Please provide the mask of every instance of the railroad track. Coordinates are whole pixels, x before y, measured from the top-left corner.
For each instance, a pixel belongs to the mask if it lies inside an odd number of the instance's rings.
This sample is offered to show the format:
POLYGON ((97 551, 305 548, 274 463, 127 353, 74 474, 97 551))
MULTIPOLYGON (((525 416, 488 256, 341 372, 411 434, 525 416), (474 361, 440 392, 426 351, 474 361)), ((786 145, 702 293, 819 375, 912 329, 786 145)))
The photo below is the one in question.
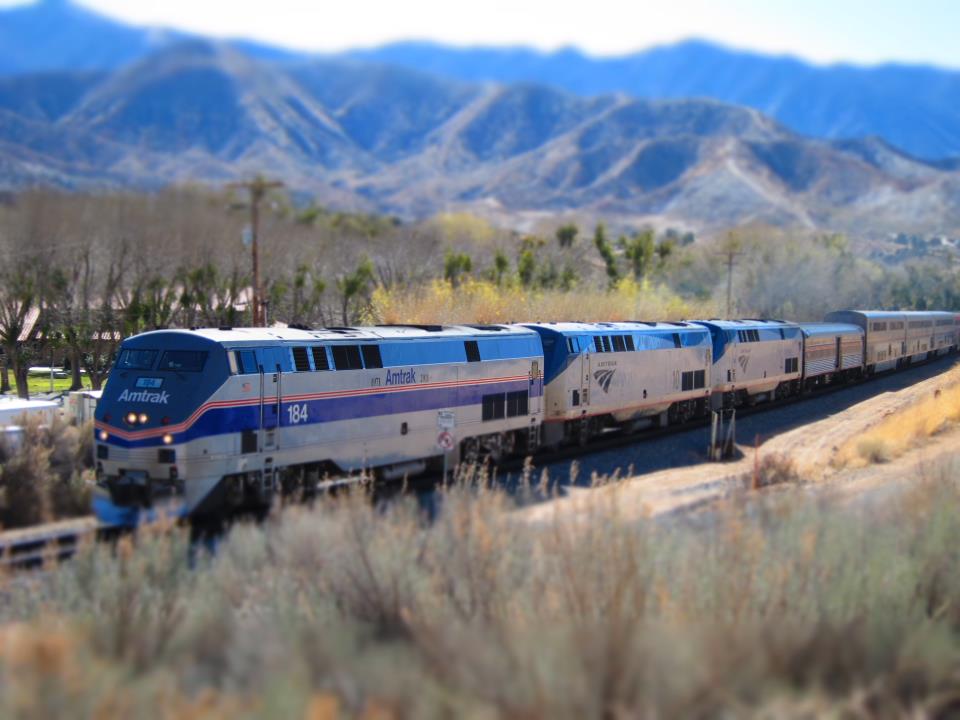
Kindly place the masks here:
POLYGON ((77 520, 47 524, 0 534, 0 570, 12 571, 29 570, 41 568, 50 563, 63 561, 73 556, 84 539, 90 537, 100 539, 110 534, 111 529, 101 526, 92 518, 82 518, 77 520))

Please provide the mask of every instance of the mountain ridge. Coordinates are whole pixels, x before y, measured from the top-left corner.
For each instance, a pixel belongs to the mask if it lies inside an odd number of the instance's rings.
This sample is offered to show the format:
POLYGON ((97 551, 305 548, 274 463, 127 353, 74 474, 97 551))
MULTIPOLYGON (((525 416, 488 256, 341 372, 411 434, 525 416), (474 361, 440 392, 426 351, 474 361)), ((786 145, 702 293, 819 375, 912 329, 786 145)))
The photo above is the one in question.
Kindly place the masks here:
MULTIPOLYGON (((800 133, 829 140, 877 135, 917 157, 951 163, 960 153, 960 71, 908 63, 816 65, 789 55, 770 55, 731 48, 709 41, 692 39, 613 57, 590 56, 570 46, 550 53, 522 47, 488 47, 458 48, 431 42, 400 42, 330 54, 313 54, 241 39, 223 41, 226 45, 256 59, 282 65, 313 60, 341 61, 347 59, 398 66, 473 84, 487 82, 506 84, 528 82, 553 86, 586 97, 619 92, 648 99, 709 98, 759 109, 800 133)), ((99 14, 67 0, 41 0, 35 4, 0 10, 0 75, 67 70, 115 70, 183 40, 204 38, 170 29, 133 27, 99 14)))

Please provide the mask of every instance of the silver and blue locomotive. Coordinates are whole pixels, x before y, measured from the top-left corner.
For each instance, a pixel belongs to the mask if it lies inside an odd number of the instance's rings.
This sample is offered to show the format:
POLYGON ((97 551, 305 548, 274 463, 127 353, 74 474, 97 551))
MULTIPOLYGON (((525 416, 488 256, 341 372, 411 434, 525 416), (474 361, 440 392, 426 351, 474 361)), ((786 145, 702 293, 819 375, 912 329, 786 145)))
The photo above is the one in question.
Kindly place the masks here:
POLYGON ((828 314, 826 323, 793 323, 775 320, 716 320, 681 322, 534 323, 523 325, 410 325, 357 328, 159 330, 128 338, 122 344, 97 409, 95 426, 98 488, 94 503, 98 518, 110 524, 132 524, 160 511, 177 515, 217 516, 237 507, 266 507, 278 493, 313 492, 324 480, 362 471, 387 479, 416 475, 434 466, 533 454, 538 448, 588 444, 598 436, 684 422, 714 410, 799 395, 813 387, 865 377, 957 349, 960 335, 954 313, 847 311, 828 314))

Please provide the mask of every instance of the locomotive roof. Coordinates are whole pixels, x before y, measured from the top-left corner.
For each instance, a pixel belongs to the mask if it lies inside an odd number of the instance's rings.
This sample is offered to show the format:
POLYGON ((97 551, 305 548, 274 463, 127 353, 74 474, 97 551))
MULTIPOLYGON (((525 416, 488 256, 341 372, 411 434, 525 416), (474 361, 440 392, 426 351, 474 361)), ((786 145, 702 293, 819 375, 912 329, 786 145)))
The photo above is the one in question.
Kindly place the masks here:
POLYGON ((758 319, 750 318, 748 319, 736 319, 732 320, 712 319, 701 321, 706 325, 726 330, 755 329, 765 328, 769 329, 792 328, 798 327, 797 323, 776 319, 758 319))
POLYGON ((686 322, 667 322, 620 321, 616 322, 561 322, 527 323, 523 327, 542 329, 557 332, 566 335, 580 335, 584 334, 595 335, 613 332, 639 333, 648 332, 702 332, 706 330, 701 326, 686 322))
POLYGON ((851 324, 831 322, 803 322, 799 324, 804 336, 809 337, 821 336, 854 335, 863 336, 863 330, 860 326, 851 324))
POLYGON ((144 333, 137 337, 143 337, 158 333, 181 333, 218 343, 228 344, 243 343, 282 343, 331 341, 399 339, 416 340, 451 338, 491 338, 534 335, 533 331, 517 325, 381 325, 360 327, 335 327, 311 329, 291 328, 205 328, 160 330, 144 333))

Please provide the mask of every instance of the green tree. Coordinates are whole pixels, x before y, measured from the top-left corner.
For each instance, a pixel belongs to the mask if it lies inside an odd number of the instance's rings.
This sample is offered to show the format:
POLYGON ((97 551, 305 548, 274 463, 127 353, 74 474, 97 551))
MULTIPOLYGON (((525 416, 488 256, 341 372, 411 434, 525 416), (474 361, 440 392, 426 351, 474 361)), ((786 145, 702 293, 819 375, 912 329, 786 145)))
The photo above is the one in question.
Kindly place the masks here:
POLYGON ((599 223, 595 228, 594 237, 594 244, 604 262, 609 286, 613 288, 620 279, 620 272, 618 266, 617 259, 613 248, 607 239, 605 227, 603 223, 599 223))
POLYGON ((653 229, 646 229, 630 237, 621 236, 618 242, 630 264, 632 274, 636 280, 641 280, 648 276, 652 268, 656 252, 653 229))
POLYGON ((473 266, 471 257, 466 253, 459 253, 449 250, 445 253, 444 266, 444 278, 455 288, 459 286, 460 282, 460 276, 471 272, 473 266))
POLYGON ((556 238, 561 248, 566 249, 571 248, 575 242, 579 231, 578 227, 574 224, 570 223, 557 228, 556 233, 556 238))
POLYGON ((523 287, 530 287, 533 283, 536 267, 536 259, 532 249, 528 248, 521 251, 517 263, 517 274, 520 282, 523 287))
POLYGON ((369 258, 364 256, 354 271, 337 279, 337 286, 341 296, 342 321, 344 325, 349 325, 349 311, 351 303, 367 296, 374 278, 374 270, 373 265, 369 258))
POLYGON ((492 269, 491 277, 498 287, 501 285, 505 274, 509 269, 509 259, 502 251, 497 250, 494 257, 494 265, 492 269))

